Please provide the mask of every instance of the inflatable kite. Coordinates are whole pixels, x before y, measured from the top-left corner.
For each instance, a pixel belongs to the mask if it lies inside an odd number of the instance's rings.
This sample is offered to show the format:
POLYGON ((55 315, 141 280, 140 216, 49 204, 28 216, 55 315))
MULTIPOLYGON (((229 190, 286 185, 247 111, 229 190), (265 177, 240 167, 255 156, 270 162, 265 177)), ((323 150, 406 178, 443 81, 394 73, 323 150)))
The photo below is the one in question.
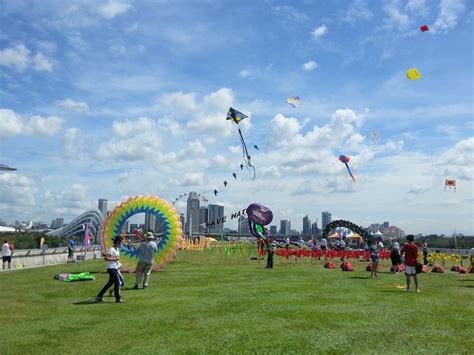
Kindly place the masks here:
POLYGON ((72 274, 70 273, 58 274, 54 276, 54 279, 65 282, 82 281, 95 280, 95 276, 94 276, 88 272, 81 272, 83 273, 72 274))
POLYGON ((349 173, 349 174, 354 182, 356 182, 356 181, 350 169, 348 164, 350 160, 350 156, 340 155, 338 159, 340 162, 344 163, 349 173))
MULTIPOLYGON (((238 128, 242 149, 243 158, 246 166, 251 172, 252 176, 252 180, 254 180, 256 175, 255 167, 252 165, 250 153, 249 155, 248 150, 240 128, 238 128)), ((227 116, 226 120, 231 120, 237 125, 243 120, 248 117, 248 116, 239 111, 236 110, 231 107, 230 106, 227 116)), ((241 163, 241 169, 244 167, 241 163)))
MULTIPOLYGON (((114 236, 120 235, 122 228, 128 219, 133 216, 140 213, 149 213, 155 216, 162 223, 163 229, 163 234, 161 239, 158 244, 158 250, 154 256, 153 270, 157 271, 176 258, 176 252, 183 233, 180 217, 174 208, 166 201, 155 196, 148 195, 140 196, 130 197, 115 208, 109 215, 102 225, 101 234, 101 242, 102 252, 105 254, 113 244, 113 240, 114 236)), ((122 271, 127 272, 134 272, 138 261, 139 256, 138 251, 134 248, 125 247, 123 244, 120 249, 120 261, 122 264, 122 271)))
POLYGON ((426 25, 422 25, 421 27, 420 25, 420 30, 423 32, 425 32, 429 30, 429 27, 426 25))
POLYGON ((445 179, 445 186, 444 190, 446 190, 446 188, 451 189, 449 190, 454 189, 455 192, 456 190, 456 180, 454 179, 445 179))
POLYGON ((408 70, 407 69, 406 75, 408 79, 413 80, 417 80, 421 78, 422 77, 418 70, 416 68, 412 68, 408 70))
POLYGON ((372 132, 371 135, 372 139, 376 144, 377 142, 380 137, 379 133, 377 132, 372 132))
POLYGON ((294 96, 296 97, 290 97, 287 99, 287 103, 291 105, 294 109, 302 104, 302 102, 298 96, 294 96))
POLYGON ((271 223, 273 219, 273 215, 272 211, 268 208, 262 205, 254 203, 247 207, 246 212, 248 219, 249 229, 252 235, 258 238, 261 238, 265 240, 267 236, 265 228, 263 226, 267 225, 271 223))

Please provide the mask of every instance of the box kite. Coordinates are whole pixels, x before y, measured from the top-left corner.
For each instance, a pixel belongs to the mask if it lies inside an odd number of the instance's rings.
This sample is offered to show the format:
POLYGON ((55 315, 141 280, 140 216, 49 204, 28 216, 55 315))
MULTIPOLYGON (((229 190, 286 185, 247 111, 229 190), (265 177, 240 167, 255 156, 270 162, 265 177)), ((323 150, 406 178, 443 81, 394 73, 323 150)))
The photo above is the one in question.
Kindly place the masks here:
POLYGON ((421 78, 422 77, 418 70, 416 68, 412 68, 408 70, 407 69, 406 76, 411 80, 417 80, 421 78))

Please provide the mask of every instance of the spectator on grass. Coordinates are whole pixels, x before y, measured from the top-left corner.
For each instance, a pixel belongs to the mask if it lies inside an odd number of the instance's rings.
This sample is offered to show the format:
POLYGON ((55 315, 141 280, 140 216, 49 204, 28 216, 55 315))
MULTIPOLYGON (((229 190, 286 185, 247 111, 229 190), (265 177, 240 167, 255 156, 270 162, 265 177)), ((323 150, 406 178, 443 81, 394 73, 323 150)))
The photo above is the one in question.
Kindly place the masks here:
POLYGON ((72 238, 69 242, 68 247, 68 259, 67 263, 74 262, 74 256, 75 242, 72 238))
POLYGON ((276 246, 275 242, 273 238, 270 238, 269 241, 268 247, 267 264, 266 268, 273 268, 273 261, 274 255, 276 248, 276 246))
POLYGON ((407 235, 406 238, 408 243, 404 245, 401 251, 401 255, 405 255, 405 267, 406 283, 406 287, 405 291, 410 293, 410 277, 413 276, 416 288, 416 292, 420 292, 419 286, 416 269, 418 262, 418 248, 414 241, 414 235, 407 235))
POLYGON ((97 302, 102 302, 103 297, 107 290, 114 284, 114 291, 116 303, 124 303, 121 296, 120 291, 120 285, 119 270, 120 262, 119 264, 120 255, 119 251, 122 240, 122 236, 116 236, 113 242, 113 246, 109 250, 104 258, 107 262, 107 272, 109 275, 109 279, 107 283, 99 293, 96 298, 97 302))
POLYGON ((3 263, 2 266, 4 271, 6 267, 6 263, 8 263, 8 269, 11 269, 11 259, 13 246, 9 243, 8 239, 6 239, 5 238, 4 243, 2 246, 2 259, 3 263))
POLYGON ((369 239, 368 244, 371 261, 371 277, 378 277, 377 272, 378 272, 379 254, 377 246, 375 241, 370 241, 369 239))
POLYGON ((143 277, 143 289, 147 289, 154 259, 154 254, 158 249, 157 244, 153 241, 155 238, 153 232, 147 232, 145 235, 145 241, 141 243, 137 250, 139 255, 138 263, 136 269, 136 280, 135 284, 134 289, 138 289, 143 277))
POLYGON ((320 243, 320 247, 323 252, 324 256, 325 261, 327 259, 326 255, 327 249, 327 242, 326 238, 322 237, 320 243))
POLYGON ((470 249, 469 254, 471 267, 471 272, 473 272, 472 270, 474 270, 474 247, 470 249))
POLYGON ((392 264, 392 272, 396 273, 397 275, 399 272, 399 266, 401 262, 400 257, 400 245, 397 240, 398 239, 393 239, 391 245, 391 250, 390 257, 392 264))
POLYGON ((425 243, 424 241, 422 251, 423 253, 423 264, 426 265, 428 264, 428 245, 425 240, 425 243))

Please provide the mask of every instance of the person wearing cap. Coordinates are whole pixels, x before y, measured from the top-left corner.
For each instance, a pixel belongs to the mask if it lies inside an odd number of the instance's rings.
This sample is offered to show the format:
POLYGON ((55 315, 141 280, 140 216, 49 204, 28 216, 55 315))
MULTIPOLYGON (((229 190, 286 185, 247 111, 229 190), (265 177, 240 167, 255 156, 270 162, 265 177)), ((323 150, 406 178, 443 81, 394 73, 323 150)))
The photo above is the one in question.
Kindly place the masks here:
POLYGON ((154 254, 158 249, 157 244, 153 241, 155 238, 153 232, 147 232, 145 235, 145 241, 141 243, 137 250, 139 255, 138 263, 136 269, 136 280, 135 284, 134 289, 138 289, 143 277, 143 289, 148 288, 149 278, 151 273, 152 267, 154 260, 154 254))
POLYGON ((120 257, 119 249, 122 241, 122 237, 116 236, 113 241, 113 246, 109 250, 105 258, 107 262, 107 272, 109 275, 109 279, 107 283, 99 293, 96 298, 97 302, 102 302, 104 295, 109 288, 114 284, 114 292, 116 303, 124 303, 121 296, 120 291, 120 283, 119 272, 118 270, 120 265, 119 261, 120 257))

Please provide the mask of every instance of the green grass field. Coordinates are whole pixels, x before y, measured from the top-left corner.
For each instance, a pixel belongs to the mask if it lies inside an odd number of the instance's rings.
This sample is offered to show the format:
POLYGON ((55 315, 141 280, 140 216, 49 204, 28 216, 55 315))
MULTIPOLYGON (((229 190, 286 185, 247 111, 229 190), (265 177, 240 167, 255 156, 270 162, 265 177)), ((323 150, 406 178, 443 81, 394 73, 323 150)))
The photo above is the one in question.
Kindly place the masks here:
POLYGON ((67 354, 72 353, 119 354, 190 353, 427 353, 474 353, 474 275, 462 275, 448 271, 444 274, 420 274, 421 293, 407 293, 393 286, 404 285, 404 275, 389 274, 387 260, 378 279, 370 279, 364 263, 354 263, 356 272, 323 269, 323 261, 288 262, 276 257, 274 270, 264 269, 264 263, 236 256, 207 255, 187 252, 182 254, 162 272, 152 274, 149 290, 128 290, 133 286, 134 274, 125 274, 126 287, 123 291, 124 304, 114 304, 114 298, 105 297, 105 303, 91 302, 108 278, 103 260, 0 273, 0 319, 2 326, 0 354, 67 354), (96 271, 96 281, 65 283, 53 280, 54 273, 96 271))

